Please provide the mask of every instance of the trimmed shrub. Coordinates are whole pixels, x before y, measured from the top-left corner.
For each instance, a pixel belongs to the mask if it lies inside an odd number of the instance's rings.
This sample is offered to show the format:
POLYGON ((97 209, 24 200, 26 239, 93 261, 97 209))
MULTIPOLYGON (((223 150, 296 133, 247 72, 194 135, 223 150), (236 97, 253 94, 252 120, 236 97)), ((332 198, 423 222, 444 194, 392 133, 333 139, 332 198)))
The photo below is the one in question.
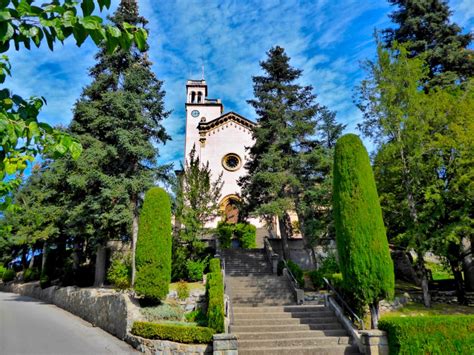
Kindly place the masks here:
POLYGON ((221 266, 220 259, 218 258, 214 258, 210 260, 209 265, 209 272, 212 273, 221 272, 221 266))
POLYGON ((205 268, 206 268, 208 260, 207 256, 205 259, 194 261, 189 259, 186 263, 186 267, 189 281, 202 281, 205 268))
POLYGON ((295 278, 300 288, 304 287, 304 273, 303 271, 297 264, 290 260, 288 260, 287 263, 288 267, 292 274, 295 278))
POLYGON ((189 297, 190 293, 188 283, 182 280, 177 283, 177 286, 176 288, 178 299, 183 300, 187 299, 189 297))
POLYGON ((210 265, 211 272, 207 276, 206 291, 208 302, 207 316, 208 322, 208 326, 214 329, 218 333, 223 333, 224 331, 225 316, 224 307, 224 286, 220 266, 220 260, 216 258, 211 260, 210 265))
POLYGON ((131 262, 129 258, 117 257, 113 259, 111 264, 107 272, 107 279, 115 288, 119 289, 124 290, 129 288, 131 284, 131 262))
POLYGON ((206 327, 192 326, 169 325, 165 324, 158 324, 146 322, 134 322, 131 332, 135 335, 150 339, 160 339, 183 343, 200 343, 204 344, 212 342, 214 330, 206 327))
POLYGON ((254 225, 247 223, 236 223, 234 230, 234 234, 236 238, 240 241, 242 248, 246 249, 257 248, 256 241, 256 228, 254 225))
POLYGON ((8 269, 3 272, 2 279, 3 282, 9 282, 14 280, 16 276, 16 274, 14 270, 12 269, 8 269))
POLYGON ((23 275, 23 278, 24 282, 27 282, 39 280, 40 276, 40 272, 39 272, 38 268, 29 268, 27 269, 26 269, 23 275))
POLYGON ((171 279, 171 209, 169 196, 163 188, 153 187, 146 193, 144 203, 140 215, 138 237, 136 249, 136 276, 135 289, 137 293, 142 295, 151 300, 157 301, 163 299, 167 296, 171 279))
POLYGON ((343 276, 344 288, 349 291, 363 303, 370 305, 373 323, 375 326, 378 313, 378 300, 394 297, 394 268, 390 253, 373 173, 367 152, 358 136, 350 133, 339 138, 335 146, 333 184, 333 205, 337 246, 341 271, 343 276))
POLYGON ((143 307, 139 310, 145 317, 149 321, 153 322, 155 321, 168 320, 179 321, 183 320, 184 312, 181 307, 177 304, 170 304, 164 303, 157 306, 151 307, 143 307))
POLYGON ((386 331, 388 336, 389 351, 390 355, 399 354, 472 354, 474 347, 474 315, 464 315, 462 316, 431 316, 409 317, 389 317, 381 319, 379 323, 379 329, 386 331))

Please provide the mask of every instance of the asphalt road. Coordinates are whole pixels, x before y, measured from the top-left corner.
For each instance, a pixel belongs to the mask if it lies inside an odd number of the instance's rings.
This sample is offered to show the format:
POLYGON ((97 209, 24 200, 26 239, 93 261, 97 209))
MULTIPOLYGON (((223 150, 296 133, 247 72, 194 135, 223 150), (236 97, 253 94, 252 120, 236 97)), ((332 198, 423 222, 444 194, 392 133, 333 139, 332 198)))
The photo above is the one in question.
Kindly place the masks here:
POLYGON ((61 355, 78 354, 98 355, 103 354, 139 354, 132 347, 99 328, 93 326, 89 323, 57 307, 32 298, 11 293, 0 292, 0 355, 35 354, 61 355))

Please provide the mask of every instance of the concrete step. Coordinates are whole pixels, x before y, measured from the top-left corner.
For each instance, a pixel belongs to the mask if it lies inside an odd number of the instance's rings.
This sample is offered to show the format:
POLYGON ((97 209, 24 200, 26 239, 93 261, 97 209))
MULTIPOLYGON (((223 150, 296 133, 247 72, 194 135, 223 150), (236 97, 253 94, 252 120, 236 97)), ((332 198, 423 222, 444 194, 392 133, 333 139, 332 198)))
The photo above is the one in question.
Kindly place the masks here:
POLYGON ((260 314, 262 313, 238 313, 234 312, 234 320, 241 319, 260 319, 264 318, 269 319, 276 319, 284 321, 288 319, 296 318, 300 319, 304 318, 327 317, 333 317, 334 313, 330 311, 321 311, 317 312, 297 312, 287 313, 283 312, 260 314))
POLYGON ((304 347, 300 347, 260 348, 251 348, 239 350, 239 355, 316 355, 314 354, 323 355, 332 355, 355 354, 361 354, 356 346, 332 345, 334 346, 322 346, 304 347))
POLYGON ((267 332, 271 333, 276 332, 291 332, 296 331, 315 330, 319 330, 323 331, 328 330, 336 330, 343 329, 339 322, 330 322, 332 323, 308 324, 282 325, 277 323, 273 325, 264 325, 266 326, 258 325, 230 325, 231 332, 236 334, 241 333, 247 333, 251 332, 258 333, 267 332))
POLYGON ((257 307, 259 308, 251 307, 233 307, 234 314, 241 313, 265 313, 288 312, 314 312, 330 310, 328 308, 322 305, 293 305, 291 306, 287 306, 265 307, 257 307))
POLYGON ((338 345, 350 345, 350 337, 346 336, 338 337, 324 337, 303 338, 283 339, 266 339, 254 340, 238 340, 238 346, 239 350, 249 348, 271 348, 279 347, 277 348, 286 347, 308 347, 315 346, 338 345))
POLYGON ((254 339, 254 340, 277 339, 297 339, 318 337, 329 336, 327 337, 342 336, 347 336, 347 332, 343 329, 335 329, 333 330, 308 330, 296 331, 274 332, 245 332, 235 333, 238 339, 247 340, 254 339))
MULTIPOLYGON (((294 318, 286 319, 279 323, 283 323, 285 325, 289 325, 312 324, 320 324, 335 323, 339 320, 334 316, 328 316, 330 317, 304 318, 294 318)), ((263 326, 276 324, 274 319, 259 319, 239 318, 234 320, 233 324, 237 326, 242 325, 261 325, 263 326)))
POLYGON ((295 300, 292 298, 287 298, 289 299, 269 300, 254 300, 250 299, 238 300, 234 300, 232 301, 234 305, 241 306, 250 306, 254 307, 267 306, 280 306, 291 305, 295 304, 295 300))

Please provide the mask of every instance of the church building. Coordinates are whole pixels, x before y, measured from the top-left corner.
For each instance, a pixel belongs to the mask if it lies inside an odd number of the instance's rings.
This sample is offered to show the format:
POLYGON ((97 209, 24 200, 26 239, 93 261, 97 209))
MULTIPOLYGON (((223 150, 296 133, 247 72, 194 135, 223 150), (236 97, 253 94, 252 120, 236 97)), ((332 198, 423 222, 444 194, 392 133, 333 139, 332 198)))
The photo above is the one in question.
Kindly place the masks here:
MULTIPOLYGON (((245 164, 247 160, 246 149, 254 144, 252 133, 255 123, 244 117, 234 112, 224 113, 224 107, 220 99, 208 99, 208 87, 205 80, 188 80, 186 84, 186 127, 185 150, 185 159, 188 159, 190 152, 194 146, 202 163, 209 162, 209 166, 213 176, 217 178, 222 172, 223 182, 222 195, 220 203, 222 213, 227 221, 233 223, 237 222, 238 216, 238 211, 235 204, 239 199, 241 189, 238 184, 238 179, 246 174, 245 164)), ((220 216, 213 221, 209 227, 215 227, 221 218, 220 216)), ((262 226, 262 222, 258 220, 249 221, 258 227, 262 226)))

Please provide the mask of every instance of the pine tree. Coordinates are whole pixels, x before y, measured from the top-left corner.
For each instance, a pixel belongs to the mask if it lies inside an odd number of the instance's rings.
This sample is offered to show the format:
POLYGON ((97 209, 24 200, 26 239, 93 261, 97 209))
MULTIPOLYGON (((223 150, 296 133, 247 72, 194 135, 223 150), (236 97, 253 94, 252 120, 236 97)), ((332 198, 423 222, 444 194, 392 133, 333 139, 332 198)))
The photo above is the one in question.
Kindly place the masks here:
POLYGON ((334 163, 334 192, 333 196, 336 236, 339 261, 343 277, 344 288, 351 291, 354 297, 366 305, 370 305, 373 329, 377 327, 378 317, 378 304, 381 299, 392 297, 394 292, 394 269, 390 254, 378 196, 374 178, 368 155, 360 139, 355 134, 347 134, 338 140, 335 148, 334 163))
MULTIPOLYGON (((274 215, 278 216, 283 242, 284 250, 288 249, 286 241, 291 232, 288 214, 290 210, 301 212, 298 206, 304 206, 301 202, 303 193, 306 189, 304 182, 303 169, 308 172, 307 176, 314 172, 314 163, 311 158, 316 154, 315 149, 317 144, 315 135, 318 122, 318 115, 322 109, 315 101, 316 96, 312 92, 312 86, 302 86, 297 83, 302 74, 301 70, 290 67, 290 59, 286 54, 283 48, 276 46, 267 53, 268 58, 260 63, 265 75, 253 77, 255 99, 247 101, 255 108, 258 118, 258 123, 253 132, 255 143, 249 150, 249 160, 246 166, 248 173, 239 182, 242 187, 242 193, 247 213, 253 213, 271 220, 274 215)), ((304 213, 298 213, 300 223, 304 224, 304 213)))
POLYGON ((135 290, 140 294, 151 300, 157 301, 166 298, 169 290, 169 284, 171 280, 171 251, 172 247, 171 242, 171 206, 168 194, 161 188, 155 187, 147 191, 140 215, 138 241, 137 239, 136 257, 137 275, 136 279, 135 290))
POLYGON ((400 27, 393 29, 388 29, 384 31, 386 46, 391 47, 395 41, 402 43, 410 42, 409 49, 412 57, 424 54, 430 69, 429 75, 430 86, 451 84, 458 80, 464 81, 474 76, 474 51, 468 47, 473 38, 473 34, 469 33, 462 34, 462 30, 457 24, 450 21, 451 13, 447 1, 439 0, 388 0, 393 5, 399 6, 390 16, 393 22, 400 27))
MULTIPOLYGON (((151 63, 146 55, 133 46, 128 50, 119 50, 110 55, 104 47, 96 56, 97 64, 89 70, 94 81, 85 88, 80 99, 75 105, 73 121, 70 126, 71 133, 80 140, 84 148, 83 156, 76 162, 71 162, 73 171, 69 179, 74 194, 82 196, 72 210, 69 222, 71 228, 82 231, 97 248, 96 269, 96 285, 100 285, 105 277, 103 247, 106 240, 113 238, 131 237, 132 245, 133 282, 135 274, 134 256, 138 227, 138 210, 140 202, 140 195, 152 185, 161 171, 156 162, 158 151, 155 144, 166 142, 169 138, 160 122, 170 114, 164 109, 162 84, 151 71, 151 63)), ((138 14, 138 7, 135 0, 123 0, 111 20, 117 26, 124 20, 135 26, 146 26, 146 20, 138 14)))

